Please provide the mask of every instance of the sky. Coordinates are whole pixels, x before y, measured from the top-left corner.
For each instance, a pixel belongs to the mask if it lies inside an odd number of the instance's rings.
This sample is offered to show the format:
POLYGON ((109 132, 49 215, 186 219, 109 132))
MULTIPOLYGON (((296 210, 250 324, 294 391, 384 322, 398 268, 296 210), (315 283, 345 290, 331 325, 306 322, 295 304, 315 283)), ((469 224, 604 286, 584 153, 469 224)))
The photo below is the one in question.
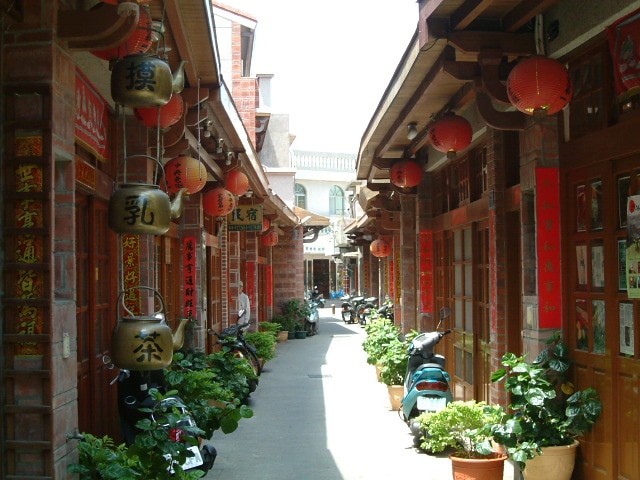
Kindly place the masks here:
POLYGON ((289 114, 290 132, 296 136, 292 149, 357 154, 361 139, 416 29, 418 20, 418 5, 416 0, 324 0, 320 1, 296 0, 221 0, 226 4, 253 16, 257 21, 251 75, 274 74, 271 84, 271 113, 289 114))

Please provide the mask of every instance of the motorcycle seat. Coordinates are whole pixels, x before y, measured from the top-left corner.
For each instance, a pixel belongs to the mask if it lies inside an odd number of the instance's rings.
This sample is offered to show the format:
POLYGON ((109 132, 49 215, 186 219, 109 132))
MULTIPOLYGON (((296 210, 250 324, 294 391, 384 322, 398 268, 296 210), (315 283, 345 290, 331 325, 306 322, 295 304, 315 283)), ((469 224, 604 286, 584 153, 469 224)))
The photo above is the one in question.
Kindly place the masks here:
POLYGON ((364 299, 364 297, 362 296, 357 296, 359 297, 355 297, 351 298, 351 302, 353 303, 357 303, 363 301, 364 299))
POLYGON ((367 297, 364 301, 367 303, 373 303, 377 302, 377 297, 367 297))

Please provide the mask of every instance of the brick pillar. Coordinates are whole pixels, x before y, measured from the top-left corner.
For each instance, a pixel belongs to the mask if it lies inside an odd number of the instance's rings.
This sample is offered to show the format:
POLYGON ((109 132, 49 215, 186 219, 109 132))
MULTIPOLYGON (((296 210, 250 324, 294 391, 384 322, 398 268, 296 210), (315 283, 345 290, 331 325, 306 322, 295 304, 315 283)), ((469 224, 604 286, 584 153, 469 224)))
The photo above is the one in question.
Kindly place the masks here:
POLYGON ((417 268, 418 250, 417 246, 418 240, 418 233, 416 228, 417 222, 417 197, 414 195, 401 195, 400 199, 401 205, 401 227, 399 236, 400 262, 398 266, 398 275, 401 275, 401 325, 402 331, 407 332, 413 329, 417 329, 418 305, 418 272, 417 268))
MULTIPOLYGON (((536 169, 540 167, 559 167, 559 129, 557 115, 546 117, 540 124, 535 124, 532 117, 527 117, 525 128, 520 137, 520 176, 522 196, 521 212, 522 218, 523 270, 523 318, 531 319, 531 323, 525 322, 523 333, 523 351, 528 353, 533 359, 544 347, 545 341, 550 332, 539 329, 538 322, 539 297, 537 287, 537 273, 546 266, 539 264, 536 248, 537 242, 537 232, 540 226, 536 225, 535 210, 535 199, 537 190, 536 179, 536 169)), ((560 284, 556 288, 563 288, 560 284)))
POLYGON ((304 269, 302 227, 297 227, 291 231, 287 231, 285 235, 280 235, 278 245, 271 247, 272 255, 273 280, 274 298, 274 313, 279 313, 281 305, 291 298, 297 298, 302 299, 304 296, 304 269))

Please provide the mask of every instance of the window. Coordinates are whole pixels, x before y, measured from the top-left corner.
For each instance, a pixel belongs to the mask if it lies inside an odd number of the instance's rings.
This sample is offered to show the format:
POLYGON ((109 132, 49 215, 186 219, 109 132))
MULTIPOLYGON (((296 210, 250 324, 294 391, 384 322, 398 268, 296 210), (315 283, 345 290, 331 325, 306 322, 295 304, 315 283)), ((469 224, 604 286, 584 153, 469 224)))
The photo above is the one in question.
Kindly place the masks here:
POLYGON ((295 186, 295 205, 298 207, 306 209, 306 189, 300 184, 296 183, 295 186))
POLYGON ((335 185, 331 189, 329 195, 329 215, 344 215, 344 193, 342 189, 335 185))

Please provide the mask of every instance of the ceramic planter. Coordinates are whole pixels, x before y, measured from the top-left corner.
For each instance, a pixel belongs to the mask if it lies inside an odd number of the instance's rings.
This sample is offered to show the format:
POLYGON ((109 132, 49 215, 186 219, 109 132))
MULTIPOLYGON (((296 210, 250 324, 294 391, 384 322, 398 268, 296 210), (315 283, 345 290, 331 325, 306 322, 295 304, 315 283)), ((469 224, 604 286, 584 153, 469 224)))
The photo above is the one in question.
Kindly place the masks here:
POLYGON ((567 480, 571 479, 575 463, 576 450, 579 444, 577 440, 573 444, 565 446, 558 446, 542 447, 542 455, 537 456, 532 459, 527 461, 523 474, 525 480, 538 480, 542 479, 567 480))
POLYGON ((402 400, 404 396, 404 385, 387 385, 387 387, 391 404, 391 408, 394 412, 401 408, 402 400))
POLYGON ((305 339, 307 336, 307 332, 305 331, 296 331, 295 334, 295 338, 298 339, 305 339))

